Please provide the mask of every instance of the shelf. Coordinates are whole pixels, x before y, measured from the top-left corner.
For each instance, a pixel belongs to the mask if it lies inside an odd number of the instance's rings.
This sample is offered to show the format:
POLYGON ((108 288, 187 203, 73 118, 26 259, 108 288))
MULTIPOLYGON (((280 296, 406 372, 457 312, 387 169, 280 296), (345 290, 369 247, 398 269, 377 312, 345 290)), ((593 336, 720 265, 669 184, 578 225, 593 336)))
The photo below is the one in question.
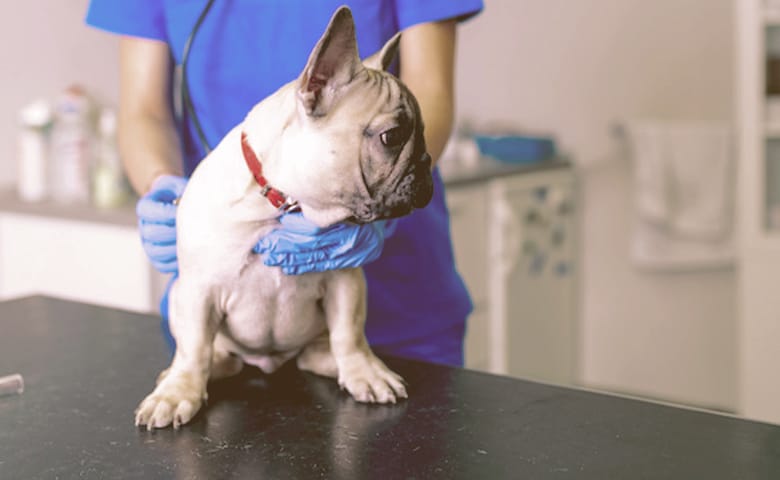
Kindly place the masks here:
POLYGON ((9 188, 0 188, 0 213, 38 216, 56 219, 80 221, 102 224, 111 224, 124 227, 135 227, 137 223, 137 218, 134 207, 134 202, 130 202, 126 205, 118 208, 100 209, 90 205, 73 205, 61 204, 52 200, 47 200, 37 203, 30 203, 20 200, 15 191, 9 188))

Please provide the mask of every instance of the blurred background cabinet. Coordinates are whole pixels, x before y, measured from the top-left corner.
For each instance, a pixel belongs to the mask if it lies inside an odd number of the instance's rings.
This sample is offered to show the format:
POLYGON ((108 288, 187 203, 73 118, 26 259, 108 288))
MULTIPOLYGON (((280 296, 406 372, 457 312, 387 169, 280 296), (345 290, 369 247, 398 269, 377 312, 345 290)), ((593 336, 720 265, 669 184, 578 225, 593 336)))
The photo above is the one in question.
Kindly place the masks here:
POLYGON ((577 357, 576 317, 576 224, 574 210, 575 185, 572 170, 565 164, 557 164, 552 168, 535 168, 464 183, 447 185, 447 199, 451 215, 451 227, 457 265, 469 289, 475 308, 469 320, 466 344, 466 367, 558 384, 575 384, 577 357))
POLYGON ((737 82, 738 124, 740 144, 738 155, 740 257, 739 274, 739 353, 739 413, 755 419, 780 422, 780 376, 777 371, 780 360, 780 252, 780 2, 773 0, 744 0, 737 2, 737 82))

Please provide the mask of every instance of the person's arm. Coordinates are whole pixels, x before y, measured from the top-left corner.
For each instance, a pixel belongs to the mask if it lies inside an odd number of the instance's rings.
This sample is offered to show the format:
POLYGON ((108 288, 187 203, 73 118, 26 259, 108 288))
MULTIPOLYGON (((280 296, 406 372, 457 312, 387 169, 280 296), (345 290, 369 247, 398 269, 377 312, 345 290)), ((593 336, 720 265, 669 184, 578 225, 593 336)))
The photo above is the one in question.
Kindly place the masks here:
POLYGON ((182 175, 182 152, 174 118, 171 93, 172 61, 167 44, 160 41, 127 36, 120 39, 120 93, 118 142, 121 159, 127 176, 134 189, 141 197, 136 206, 136 210, 142 245, 153 266, 160 272, 169 273, 178 271, 176 249, 176 200, 183 192, 187 181, 182 175))
POLYGON ((118 139, 120 153, 126 173, 135 191, 140 195, 146 195, 155 179, 163 175, 182 176, 182 153, 174 118, 171 95, 172 61, 167 44, 160 41, 126 36, 120 39, 120 87, 118 139))
POLYGON ((445 147, 451 132, 454 115, 454 64, 456 33, 456 20, 439 21, 415 25, 403 31, 400 42, 400 77, 416 97, 420 106, 425 128, 425 136, 428 152, 436 164, 445 147))

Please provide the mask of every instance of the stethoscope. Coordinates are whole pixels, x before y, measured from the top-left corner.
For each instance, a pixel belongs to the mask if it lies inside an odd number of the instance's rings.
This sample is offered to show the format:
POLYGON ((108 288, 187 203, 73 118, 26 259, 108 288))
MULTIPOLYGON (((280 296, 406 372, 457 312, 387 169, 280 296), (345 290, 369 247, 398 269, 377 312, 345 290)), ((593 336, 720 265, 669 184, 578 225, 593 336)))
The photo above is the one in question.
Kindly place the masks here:
POLYGON ((187 78, 187 69, 189 56, 194 39, 198 31, 214 2, 214 0, 208 0, 208 1, 198 18, 191 31, 186 41, 183 49, 181 67, 181 73, 179 77, 180 82, 179 87, 181 98, 182 106, 186 111, 194 126, 200 142, 206 154, 212 151, 195 110, 190 94, 187 78))

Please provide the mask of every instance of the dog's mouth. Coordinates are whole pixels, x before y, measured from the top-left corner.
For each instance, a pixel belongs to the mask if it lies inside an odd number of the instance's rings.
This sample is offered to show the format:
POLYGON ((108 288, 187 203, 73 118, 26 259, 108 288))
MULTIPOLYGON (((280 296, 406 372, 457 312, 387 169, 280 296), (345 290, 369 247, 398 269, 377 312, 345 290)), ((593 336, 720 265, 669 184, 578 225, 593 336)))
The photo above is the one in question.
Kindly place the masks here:
POLYGON ((404 199, 402 203, 408 206, 408 210, 400 215, 408 213, 413 209, 425 208, 431 200, 433 195, 433 180, 431 170, 432 158, 426 151, 421 157, 419 162, 414 163, 405 173, 394 190, 398 195, 404 199))
POLYGON ((378 212, 370 211, 365 214, 357 214, 349 217, 346 221, 358 224, 366 224, 380 220, 387 220, 402 217, 411 213, 415 209, 410 205, 406 206, 398 206, 390 210, 385 210, 378 212))
POLYGON ((398 218, 409 214, 415 209, 425 208, 431 200, 433 195, 433 181, 431 173, 431 158, 428 153, 424 153, 420 161, 413 164, 400 177, 396 184, 388 187, 387 192, 377 201, 358 209, 348 220, 354 223, 363 224, 378 220, 398 218))

